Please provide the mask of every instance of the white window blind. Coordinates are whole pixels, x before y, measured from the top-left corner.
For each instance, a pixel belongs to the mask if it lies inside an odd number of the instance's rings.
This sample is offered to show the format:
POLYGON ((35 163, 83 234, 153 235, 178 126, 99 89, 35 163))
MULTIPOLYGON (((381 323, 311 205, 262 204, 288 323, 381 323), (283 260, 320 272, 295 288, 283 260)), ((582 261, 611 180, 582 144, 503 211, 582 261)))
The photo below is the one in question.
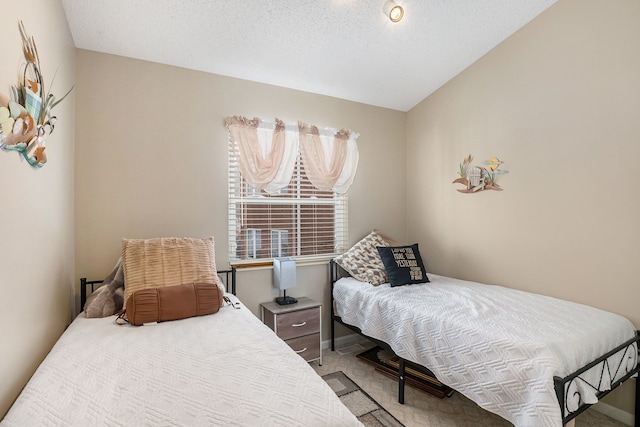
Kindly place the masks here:
POLYGON ((233 264, 253 263, 270 260, 274 257, 289 256, 302 260, 327 259, 345 251, 348 239, 347 198, 346 194, 340 195, 331 191, 322 191, 315 188, 306 176, 299 154, 291 180, 288 185, 273 195, 250 187, 241 175, 231 139, 228 145, 228 168, 229 190, 228 204, 229 240, 229 260, 233 264))

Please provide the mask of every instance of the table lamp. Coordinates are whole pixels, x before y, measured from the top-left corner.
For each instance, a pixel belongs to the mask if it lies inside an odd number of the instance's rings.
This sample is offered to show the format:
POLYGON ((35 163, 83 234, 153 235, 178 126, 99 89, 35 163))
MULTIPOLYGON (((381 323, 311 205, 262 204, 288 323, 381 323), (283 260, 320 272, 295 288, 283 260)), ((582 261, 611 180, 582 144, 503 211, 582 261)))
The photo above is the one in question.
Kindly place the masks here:
POLYGON ((294 304, 298 302, 295 298, 286 295, 286 290, 296 286, 296 264, 295 259, 288 257, 284 258, 273 258, 274 286, 283 292, 283 297, 277 297, 275 301, 279 304, 282 305, 294 304))

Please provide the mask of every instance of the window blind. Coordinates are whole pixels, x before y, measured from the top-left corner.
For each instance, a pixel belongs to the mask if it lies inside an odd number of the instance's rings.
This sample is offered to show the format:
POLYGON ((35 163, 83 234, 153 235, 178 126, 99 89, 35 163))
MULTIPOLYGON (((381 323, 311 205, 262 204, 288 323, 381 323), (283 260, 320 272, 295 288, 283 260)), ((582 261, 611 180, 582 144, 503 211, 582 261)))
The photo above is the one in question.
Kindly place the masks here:
POLYGON ((312 185, 307 176, 299 153, 297 157, 293 175, 288 185, 276 193, 272 194, 250 187, 241 175, 231 139, 228 144, 228 186, 229 260, 234 265, 266 262, 275 257, 294 257, 301 260, 327 259, 345 251, 348 239, 347 196, 328 191, 320 191, 312 185))

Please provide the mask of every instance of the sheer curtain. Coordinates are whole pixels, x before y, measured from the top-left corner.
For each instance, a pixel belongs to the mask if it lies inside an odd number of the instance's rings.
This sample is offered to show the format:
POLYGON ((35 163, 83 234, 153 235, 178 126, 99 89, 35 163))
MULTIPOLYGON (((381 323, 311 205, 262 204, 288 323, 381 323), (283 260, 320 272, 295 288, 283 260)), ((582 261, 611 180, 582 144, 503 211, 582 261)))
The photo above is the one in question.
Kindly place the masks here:
POLYGON ((319 129, 315 126, 300 122, 296 125, 286 125, 280 120, 276 118, 275 122, 264 121, 258 118, 249 119, 241 116, 233 116, 225 119, 241 173, 251 187, 271 193, 277 192, 290 182, 299 152, 307 175, 314 186, 320 190, 345 194, 352 183, 356 172, 359 156, 356 141, 360 134, 342 129, 319 129))
POLYGON ((326 129, 321 131, 315 126, 299 122, 298 126, 300 135, 300 151, 307 175, 316 188, 323 190, 330 190, 340 194, 345 194, 353 181, 356 172, 359 156, 356 141, 359 134, 345 130, 326 129))
POLYGON ((263 190, 269 193, 274 193, 287 186, 291 179, 298 151, 298 137, 297 132, 287 129, 284 123, 276 118, 275 122, 269 122, 263 121, 258 118, 249 119, 240 115, 226 118, 226 125, 234 145, 234 152, 239 164, 240 171, 249 185, 254 189, 263 190))

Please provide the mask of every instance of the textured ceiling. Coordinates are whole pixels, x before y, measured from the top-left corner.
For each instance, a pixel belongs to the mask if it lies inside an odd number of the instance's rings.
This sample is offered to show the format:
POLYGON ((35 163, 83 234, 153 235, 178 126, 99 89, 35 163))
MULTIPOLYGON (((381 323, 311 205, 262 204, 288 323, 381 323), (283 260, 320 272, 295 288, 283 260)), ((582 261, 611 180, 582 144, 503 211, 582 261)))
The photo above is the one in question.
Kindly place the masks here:
POLYGON ((554 3, 557 0, 397 0, 405 9, 404 20, 393 24, 382 14, 383 0, 62 0, 76 47, 276 85, 403 111, 407 111, 554 3))

